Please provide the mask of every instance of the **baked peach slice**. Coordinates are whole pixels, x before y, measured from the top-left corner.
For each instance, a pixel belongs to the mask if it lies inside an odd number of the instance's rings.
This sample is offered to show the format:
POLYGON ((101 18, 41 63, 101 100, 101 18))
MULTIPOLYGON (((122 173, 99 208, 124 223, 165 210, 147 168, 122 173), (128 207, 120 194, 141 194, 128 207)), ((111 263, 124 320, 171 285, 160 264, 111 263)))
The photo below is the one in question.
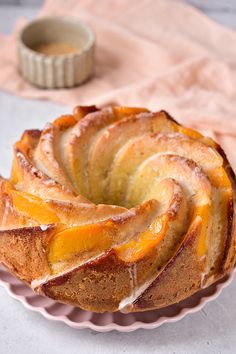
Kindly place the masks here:
POLYGON ((52 268, 57 267, 57 263, 63 262, 74 259, 77 265, 85 259, 97 256, 103 252, 105 252, 116 245, 126 242, 135 235, 147 229, 148 225, 152 223, 157 213, 158 205, 157 201, 153 200, 149 200, 149 201, 129 210, 124 211, 122 213, 108 217, 104 220, 93 224, 87 224, 70 227, 66 227, 59 233, 55 235, 49 247, 48 256, 49 261, 52 265, 52 268))
POLYGON ((0 191, 1 195, 0 202, 0 230, 13 229, 17 228, 18 227, 23 227, 28 225, 32 225, 33 227, 34 223, 33 220, 22 214, 14 208, 12 200, 7 192, 7 191, 10 185, 8 181, 0 177, 0 191))
MULTIPOLYGON (((102 221, 129 211, 126 208, 117 206, 88 204, 76 202, 68 202, 56 200, 49 200, 51 199, 44 200, 32 194, 16 190, 12 184, 4 180, 0 180, 2 193, 9 204, 9 209, 7 212, 7 216, 9 216, 10 211, 17 212, 20 217, 28 219, 30 224, 36 223, 43 225, 60 223, 66 225, 75 226, 89 223, 102 221)), ((2 222, 2 228, 9 223, 9 218, 2 222)), ((14 224, 16 224, 18 220, 13 212, 15 216, 14 224)), ((20 227, 20 222, 17 223, 20 227)))
POLYGON ((141 113, 148 112, 149 112, 149 110, 143 107, 134 107, 118 106, 114 106, 113 108, 112 106, 113 113, 116 118, 117 121, 127 117, 129 116, 133 116, 141 113))
POLYGON ((90 113, 91 113, 95 112, 99 110, 95 105, 85 106, 77 105, 79 106, 74 107, 73 111, 73 115, 76 119, 78 121, 82 119, 90 113))
MULTIPOLYGON (((0 234, 0 260, 10 271, 21 279, 29 284, 36 278, 51 273, 46 255, 46 250, 53 234, 57 232, 57 225, 44 225, 38 226, 38 222, 33 214, 32 206, 29 200, 29 205, 20 205, 20 210, 18 210, 13 203, 13 199, 10 193, 12 187, 8 181, 0 179, 1 200, 0 201, 0 219, 1 223, 0 234), (25 211, 30 209, 30 213, 33 218, 25 211)), ((56 216, 49 212, 47 221, 55 221, 56 216)), ((44 215, 40 215, 40 218, 46 217, 46 213, 44 209, 44 215)), ((39 209, 34 211, 38 215, 39 209)), ((19 201, 19 198, 16 203, 16 205, 19 201)))
POLYGON ((102 221, 114 216, 119 215, 128 211, 126 208, 113 205, 99 205, 80 203, 75 201, 73 202, 68 201, 68 202, 58 200, 42 199, 35 195, 20 191, 15 189, 13 185, 8 181, 0 178, 0 189, 2 194, 0 215, 1 219, 1 228, 10 227, 10 224, 20 227, 27 226, 31 226, 39 224, 43 225, 57 223, 73 226, 102 221))

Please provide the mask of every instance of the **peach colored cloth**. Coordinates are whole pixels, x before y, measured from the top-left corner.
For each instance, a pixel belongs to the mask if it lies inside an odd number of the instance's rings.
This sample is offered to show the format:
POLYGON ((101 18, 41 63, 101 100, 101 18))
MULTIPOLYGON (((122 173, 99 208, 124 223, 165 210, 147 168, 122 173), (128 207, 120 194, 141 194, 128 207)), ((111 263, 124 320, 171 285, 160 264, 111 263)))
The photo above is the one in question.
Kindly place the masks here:
POLYGON ((122 0, 116 1, 98 0, 47 0, 40 12, 40 16, 53 15, 63 15, 76 16, 86 21, 94 28, 97 37, 96 66, 94 78, 82 86, 73 89, 59 90, 42 90, 32 87, 21 78, 17 71, 16 48, 16 35, 8 36, 0 36, 1 43, 0 50, 0 88, 23 97, 54 100, 72 106, 78 104, 90 104, 95 103, 99 105, 114 103, 125 105, 144 106, 154 110, 165 109, 182 123, 199 129, 218 140, 223 145, 234 167, 236 166, 236 33, 215 23, 192 7, 177 0, 122 0))

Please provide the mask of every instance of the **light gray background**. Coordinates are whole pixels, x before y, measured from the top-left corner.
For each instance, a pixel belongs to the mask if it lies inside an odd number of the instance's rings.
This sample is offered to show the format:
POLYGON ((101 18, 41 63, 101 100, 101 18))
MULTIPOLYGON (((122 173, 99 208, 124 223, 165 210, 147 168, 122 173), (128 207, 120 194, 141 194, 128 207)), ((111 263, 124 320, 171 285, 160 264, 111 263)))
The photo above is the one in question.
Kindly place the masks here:
MULTIPOLYGON (((176 324, 168 324, 154 330, 141 330, 128 334, 123 334, 114 332, 105 334, 97 333, 90 330, 74 330, 63 324, 51 322, 45 319, 38 314, 33 313, 24 308, 21 304, 9 297, 4 289, 0 287, 0 354, 17 354, 60 353, 67 354, 80 353, 106 354, 121 353, 196 353, 200 354, 209 353, 236 353, 236 280, 225 290, 217 300, 209 304, 197 314, 188 316, 176 324)), ((45 122, 52 120, 56 116, 68 112, 68 108, 49 102, 25 100, 0 92, 0 171, 6 177, 9 172, 12 153, 12 145, 19 137, 22 131, 27 128, 41 128, 45 122)), ((0 32, 10 33, 17 16, 24 16, 31 19, 37 14, 38 5, 43 2, 39 0, 0 0, 0 32)), ((189 1, 216 20, 226 25, 236 29, 236 0, 226 1, 208 0, 192 0, 189 1)))

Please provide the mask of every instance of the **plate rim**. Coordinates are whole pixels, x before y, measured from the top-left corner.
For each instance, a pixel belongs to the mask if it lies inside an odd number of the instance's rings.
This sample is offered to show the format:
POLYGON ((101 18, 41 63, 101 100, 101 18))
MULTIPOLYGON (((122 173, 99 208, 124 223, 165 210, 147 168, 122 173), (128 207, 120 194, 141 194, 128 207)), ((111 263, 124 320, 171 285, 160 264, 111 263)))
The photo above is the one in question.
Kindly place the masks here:
MULTIPOLYGON (((75 329, 89 329, 93 330, 97 332, 108 332, 112 331, 125 332, 131 332, 135 331, 139 329, 153 329, 157 328, 166 323, 173 323, 179 321, 189 314, 195 313, 199 311, 208 303, 215 300, 220 295, 224 288, 230 285, 234 277, 235 269, 234 269, 226 275, 229 277, 224 281, 220 283, 216 284, 211 284, 216 286, 216 291, 212 294, 201 297, 199 303, 192 308, 188 307, 183 307, 177 315, 171 316, 161 316, 156 320, 152 322, 148 323, 140 321, 136 321, 130 325, 124 326, 118 324, 114 322, 110 323, 106 325, 97 325, 88 320, 80 322, 74 322, 65 315, 60 315, 56 316, 47 312, 45 307, 41 306, 37 307, 30 304, 27 300, 26 296, 22 295, 16 294, 12 288, 12 284, 7 281, 0 278, 0 285, 4 287, 9 296, 23 304, 23 306, 29 310, 34 312, 39 313, 45 318, 52 321, 57 322, 61 322, 75 329)), ((19 280, 10 273, 2 266, 3 271, 13 277, 19 280)), ((39 296, 36 293, 35 296, 39 296)))

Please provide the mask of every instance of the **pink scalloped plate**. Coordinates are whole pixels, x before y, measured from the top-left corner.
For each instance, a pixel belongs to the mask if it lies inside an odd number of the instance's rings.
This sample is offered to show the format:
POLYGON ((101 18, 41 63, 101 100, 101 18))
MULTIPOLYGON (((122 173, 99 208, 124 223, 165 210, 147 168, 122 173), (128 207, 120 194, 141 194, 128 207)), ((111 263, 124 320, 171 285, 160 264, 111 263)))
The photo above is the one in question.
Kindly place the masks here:
POLYGON ((101 332, 107 332, 112 330, 116 330, 122 332, 130 332, 139 329, 151 329, 156 328, 165 323, 177 322, 188 314, 198 312, 208 302, 217 298, 223 289, 230 284, 233 278, 233 272, 208 288, 204 289, 185 300, 179 303, 159 310, 155 310, 141 313, 128 314, 116 313, 109 313, 99 314, 90 312, 77 308, 59 303, 51 299, 36 294, 26 285, 13 276, 0 264, 0 285, 4 286, 11 297, 18 300, 27 308, 35 312, 39 312, 46 318, 50 320, 63 322, 71 327, 80 329, 89 328, 101 332))

